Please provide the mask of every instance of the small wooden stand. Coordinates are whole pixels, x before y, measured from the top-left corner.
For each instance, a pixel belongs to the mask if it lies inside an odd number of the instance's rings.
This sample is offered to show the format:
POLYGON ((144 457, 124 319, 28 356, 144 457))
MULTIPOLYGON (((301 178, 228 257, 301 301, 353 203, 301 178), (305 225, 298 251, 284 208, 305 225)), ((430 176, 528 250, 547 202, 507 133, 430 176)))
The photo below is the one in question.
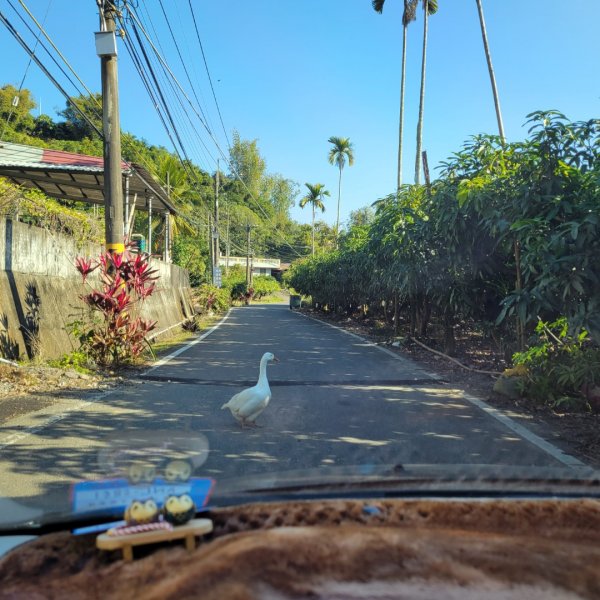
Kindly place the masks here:
POLYGON ((196 548, 195 537, 210 533, 213 529, 213 522, 209 519, 193 519, 185 524, 180 526, 176 526, 171 530, 164 530, 150 531, 126 535, 111 535, 104 533, 98 536, 96 543, 97 548, 105 550, 115 550, 122 549, 124 560, 128 562, 133 561, 133 547, 135 546, 159 543, 181 539, 185 539, 185 543, 187 551, 192 551, 196 548))

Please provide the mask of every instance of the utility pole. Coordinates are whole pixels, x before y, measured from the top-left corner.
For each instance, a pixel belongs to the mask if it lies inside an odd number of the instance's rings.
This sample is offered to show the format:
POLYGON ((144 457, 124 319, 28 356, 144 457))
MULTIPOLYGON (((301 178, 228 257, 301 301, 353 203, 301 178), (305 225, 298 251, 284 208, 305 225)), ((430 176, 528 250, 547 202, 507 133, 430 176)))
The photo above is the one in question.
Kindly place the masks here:
POLYGON ((427 151, 422 151, 422 158, 424 177, 429 192, 431 187, 430 174, 428 164, 427 151))
POLYGON ((212 217, 209 211, 207 222, 208 236, 209 258, 209 262, 211 267, 210 272, 210 282, 214 284, 214 259, 213 255, 214 251, 213 239, 212 228, 212 222, 211 224, 212 217))
POLYGON ((230 220, 229 203, 227 203, 227 214, 226 237, 226 274, 229 275, 229 268, 230 246, 230 220))
POLYGON ((102 98, 103 110, 105 222, 105 242, 106 248, 109 252, 124 253, 123 199, 121 161, 121 149, 116 39, 115 33, 114 4, 107 0, 97 0, 100 13, 100 32, 96 34, 96 49, 101 61, 102 98))
MULTIPOLYGON (((164 214, 165 235, 164 258, 165 263, 169 263, 171 260, 172 227, 171 218, 168 209, 164 214)), ((168 170, 166 174, 167 198, 170 200, 170 194, 171 190, 170 181, 170 173, 168 170)))
POLYGON ((215 179, 215 192, 214 219, 213 248, 213 268, 216 270, 219 266, 219 255, 220 257, 218 224, 219 222, 219 160, 217 160, 217 167, 215 179))
POLYGON ((247 239, 247 245, 246 268, 246 283, 249 287, 251 283, 251 278, 250 255, 250 237, 251 227, 249 223, 246 225, 247 239))

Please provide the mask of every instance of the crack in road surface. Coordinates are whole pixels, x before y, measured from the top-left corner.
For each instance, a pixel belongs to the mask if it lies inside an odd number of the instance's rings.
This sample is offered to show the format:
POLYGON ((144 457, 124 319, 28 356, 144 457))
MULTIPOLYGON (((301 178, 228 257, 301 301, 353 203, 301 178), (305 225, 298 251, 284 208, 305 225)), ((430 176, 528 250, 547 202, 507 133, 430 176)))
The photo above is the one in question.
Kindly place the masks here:
MULTIPOLYGON (((376 386, 383 386, 387 387, 428 385, 444 383, 438 379, 424 378, 412 378, 408 379, 377 380, 363 379, 347 379, 329 380, 325 381, 321 380, 269 380, 269 387, 298 387, 302 386, 315 387, 363 386, 365 387, 376 386)), ((173 383, 192 385, 220 386, 237 387, 249 387, 256 384, 256 380, 223 380, 151 375, 136 378, 137 381, 145 381, 173 383)))

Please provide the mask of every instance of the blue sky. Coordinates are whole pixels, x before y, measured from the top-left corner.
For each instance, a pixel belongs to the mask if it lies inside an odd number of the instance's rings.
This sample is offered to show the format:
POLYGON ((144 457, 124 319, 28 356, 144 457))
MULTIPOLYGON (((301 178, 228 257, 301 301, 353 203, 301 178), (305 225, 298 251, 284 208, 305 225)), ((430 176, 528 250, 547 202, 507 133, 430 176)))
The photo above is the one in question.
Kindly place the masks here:
MULTIPOLYGON (((192 0, 226 130, 237 129, 243 139, 256 139, 269 169, 301 184, 323 182, 332 193, 324 219, 334 223, 338 171, 327 163, 328 139, 331 135, 350 137, 354 145, 356 164, 343 172, 342 218, 394 190, 396 175, 401 38, 401 0, 387 0, 382 16, 373 11, 369 0, 192 0)), ((574 121, 600 116, 600 2, 551 0, 484 0, 488 34, 496 73, 507 137, 511 140, 523 139, 525 114, 538 109, 559 109, 574 121)), ((482 43, 475 0, 439 0, 440 10, 430 21, 423 147, 428 153, 431 169, 457 149, 471 134, 498 132, 482 43)), ((95 0, 23 0, 40 21, 50 5, 45 28, 91 90, 100 90, 99 61, 95 54, 93 32, 99 28, 95 0)), ((121 42, 119 67, 122 127, 155 144, 171 146, 121 42)), ((219 143, 226 147, 190 18, 187 0, 165 0, 185 59, 219 143)), ((404 182, 413 181, 422 35, 422 10, 409 29, 406 102, 404 182)), ((3 55, 1 83, 19 84, 29 59, 0 25, 0 46, 3 55)), ((64 107, 64 100, 35 65, 31 65, 25 83, 48 114, 64 107)), ((170 64, 184 83, 185 77, 163 21, 158 0, 139 0, 140 10, 148 10, 170 64)), ((181 126, 192 157, 203 169, 214 170, 215 164, 202 149, 193 133, 181 126)), ((32 39, 5 0, 0 8, 27 40, 32 39)), ((310 222, 309 212, 295 207, 291 216, 303 222, 310 222)), ((218 156, 213 144, 203 137, 213 157, 218 156)))

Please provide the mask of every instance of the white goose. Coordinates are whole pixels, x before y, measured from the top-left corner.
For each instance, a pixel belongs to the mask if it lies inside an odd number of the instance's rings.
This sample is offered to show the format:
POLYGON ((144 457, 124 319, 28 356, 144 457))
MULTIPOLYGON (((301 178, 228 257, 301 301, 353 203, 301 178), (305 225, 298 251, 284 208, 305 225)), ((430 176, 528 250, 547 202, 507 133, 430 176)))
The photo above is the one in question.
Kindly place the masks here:
POLYGON ((268 381, 266 372, 268 361, 280 362, 271 352, 267 352, 262 357, 260 363, 260 369, 258 381, 255 386, 246 389, 233 396, 228 402, 222 405, 221 409, 229 408, 235 419, 244 427, 247 425, 256 426, 255 419, 266 409, 271 397, 271 392, 268 381))

